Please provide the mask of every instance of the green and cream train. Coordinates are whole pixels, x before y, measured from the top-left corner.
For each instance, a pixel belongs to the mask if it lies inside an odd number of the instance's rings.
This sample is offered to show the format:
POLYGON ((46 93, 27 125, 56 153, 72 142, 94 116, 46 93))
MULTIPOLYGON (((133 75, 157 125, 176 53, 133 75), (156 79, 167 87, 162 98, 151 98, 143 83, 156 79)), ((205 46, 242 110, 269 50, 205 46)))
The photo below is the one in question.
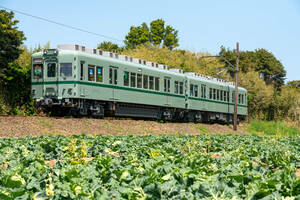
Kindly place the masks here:
MULTIPOLYGON (((57 49, 47 49, 42 52, 32 54, 32 96, 38 106, 41 106, 53 112, 57 112, 79 116, 94 116, 99 117, 108 116, 122 116, 148 118, 164 120, 189 121, 201 122, 202 121, 220 121, 229 123, 233 120, 234 104, 234 92, 235 88, 233 83, 195 73, 186 73, 179 69, 171 69, 167 66, 123 55, 103 51, 96 49, 86 49, 85 47, 77 45, 58 45, 57 49)), ((238 120, 244 120, 247 115, 247 92, 244 88, 238 87, 238 120)))

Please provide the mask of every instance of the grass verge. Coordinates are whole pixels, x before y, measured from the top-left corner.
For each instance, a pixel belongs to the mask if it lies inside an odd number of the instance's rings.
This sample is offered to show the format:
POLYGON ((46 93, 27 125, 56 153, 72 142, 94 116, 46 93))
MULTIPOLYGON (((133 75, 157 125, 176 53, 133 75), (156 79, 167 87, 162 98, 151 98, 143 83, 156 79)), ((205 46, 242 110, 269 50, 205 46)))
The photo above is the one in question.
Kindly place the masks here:
POLYGON ((300 135, 300 132, 298 128, 294 126, 288 126, 281 122, 269 121, 271 122, 263 121, 253 121, 248 125, 247 130, 252 133, 256 133, 269 135, 284 136, 295 136, 300 135))

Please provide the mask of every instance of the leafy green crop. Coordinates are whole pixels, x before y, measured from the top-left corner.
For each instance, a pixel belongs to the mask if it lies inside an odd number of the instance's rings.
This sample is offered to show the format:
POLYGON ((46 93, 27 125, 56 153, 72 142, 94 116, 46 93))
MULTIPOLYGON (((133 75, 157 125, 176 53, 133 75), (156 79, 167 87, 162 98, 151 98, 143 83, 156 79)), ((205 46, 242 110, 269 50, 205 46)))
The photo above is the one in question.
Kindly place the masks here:
POLYGON ((72 137, 56 136, 28 137, 24 138, 0 138, 0 199, 8 200, 13 199, 149 199, 279 199, 286 197, 293 197, 300 200, 300 178, 298 174, 300 167, 300 137, 280 138, 269 136, 245 135, 209 135, 189 136, 179 135, 175 136, 167 135, 132 136, 91 136, 81 135, 72 137))

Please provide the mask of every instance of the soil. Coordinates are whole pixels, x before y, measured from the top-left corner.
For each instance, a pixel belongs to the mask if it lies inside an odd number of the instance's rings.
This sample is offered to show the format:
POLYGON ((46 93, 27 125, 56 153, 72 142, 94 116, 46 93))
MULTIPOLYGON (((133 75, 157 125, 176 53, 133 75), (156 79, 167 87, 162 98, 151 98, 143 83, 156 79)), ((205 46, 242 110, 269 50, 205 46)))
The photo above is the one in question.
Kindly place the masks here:
POLYGON ((150 121, 130 119, 123 119, 107 118, 103 119, 83 118, 66 118, 44 117, 37 116, 31 117, 5 116, 0 116, 0 137, 21 137, 30 136, 53 135, 64 135, 68 136, 76 134, 80 134, 95 135, 99 134, 104 135, 121 135, 134 134, 138 135, 157 134, 211 134, 215 133, 222 134, 226 134, 230 133, 235 134, 247 134, 246 127, 245 129, 246 124, 240 124, 236 132, 232 130, 232 125, 210 124, 205 124, 201 123, 197 124, 193 123, 172 123, 174 122, 165 123, 154 121, 150 121))

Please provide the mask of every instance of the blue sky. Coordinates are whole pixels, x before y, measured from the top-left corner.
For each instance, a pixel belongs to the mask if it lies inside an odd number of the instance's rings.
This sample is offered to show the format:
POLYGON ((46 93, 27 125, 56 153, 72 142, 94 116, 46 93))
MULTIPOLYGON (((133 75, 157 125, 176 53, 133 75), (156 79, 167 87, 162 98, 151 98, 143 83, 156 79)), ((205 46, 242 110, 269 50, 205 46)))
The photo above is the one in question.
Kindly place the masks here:
MULTIPOLYGON (((218 54, 221 45, 234 49, 238 40, 241 50, 253 50, 259 48, 264 48, 272 52, 283 64, 287 72, 287 80, 300 80, 300 0, 224 0, 185 0, 154 0, 150 1, 132 0, 123 1, 119 0, 112 1, 94 0, 77 1, 63 0, 40 1, 36 0, 0 0, 0 5, 73 26, 122 40, 128 32, 131 25, 139 25, 143 22, 148 23, 155 19, 162 18, 170 25, 179 31, 179 48, 194 51, 208 52, 212 54, 218 54)), ((83 45, 89 48, 93 48, 107 39, 55 25, 16 13, 15 18, 19 20, 19 29, 24 31, 27 39, 24 43, 29 47, 34 47, 38 44, 43 45, 49 41, 52 47, 56 47, 57 44, 72 43, 83 45)))

